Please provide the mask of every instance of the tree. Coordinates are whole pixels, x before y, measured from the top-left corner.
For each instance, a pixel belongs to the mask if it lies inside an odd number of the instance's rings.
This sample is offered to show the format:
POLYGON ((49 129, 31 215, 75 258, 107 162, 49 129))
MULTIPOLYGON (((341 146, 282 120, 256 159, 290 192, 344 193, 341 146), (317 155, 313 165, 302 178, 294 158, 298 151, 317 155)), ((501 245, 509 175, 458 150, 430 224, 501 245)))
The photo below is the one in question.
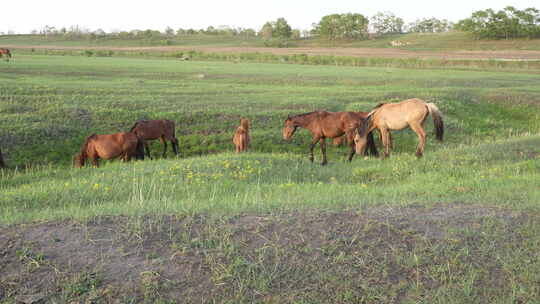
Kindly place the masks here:
POLYGON ((292 30, 291 34, 291 38, 294 39, 300 39, 301 37, 301 31, 299 29, 295 29, 293 30, 292 30))
POLYGON ((360 14, 346 13, 348 14, 335 14, 324 16, 319 23, 315 25, 313 32, 315 34, 331 40, 340 39, 366 39, 368 36, 368 28, 369 20, 360 14))
POLYGON ((431 18, 424 18, 420 20, 417 20, 408 24, 407 28, 408 32, 430 33, 439 32, 445 32, 449 31, 452 27, 452 23, 445 19, 438 19, 433 17, 431 18))
POLYGON ((271 23, 272 22, 268 22, 264 24, 259 33, 259 34, 264 40, 268 40, 272 38, 273 34, 273 27, 271 23))
POLYGON ((531 38, 536 38, 540 37, 540 12, 535 8, 528 8, 524 10, 518 10, 512 6, 508 6, 502 10, 496 11, 489 9, 473 12, 472 16, 457 22, 455 29, 473 33, 477 37, 481 39, 509 39, 522 37, 531 38))
POLYGON ((174 31, 171 27, 167 26, 165 30, 165 34, 169 37, 175 36, 174 35, 174 31))
POLYGON ((394 34, 403 32, 403 28, 404 22, 402 18, 397 17, 391 12, 379 12, 372 17, 371 16, 370 24, 375 33, 382 34, 394 34))
POLYGON ((278 38, 289 38, 291 37, 292 29, 284 18, 278 18, 275 23, 274 26, 273 37, 278 38))
POLYGON ((278 18, 276 21, 266 22, 261 29, 259 33, 263 39, 267 40, 273 38, 278 38, 285 39, 290 38, 292 34, 292 30, 290 26, 284 18, 278 18))

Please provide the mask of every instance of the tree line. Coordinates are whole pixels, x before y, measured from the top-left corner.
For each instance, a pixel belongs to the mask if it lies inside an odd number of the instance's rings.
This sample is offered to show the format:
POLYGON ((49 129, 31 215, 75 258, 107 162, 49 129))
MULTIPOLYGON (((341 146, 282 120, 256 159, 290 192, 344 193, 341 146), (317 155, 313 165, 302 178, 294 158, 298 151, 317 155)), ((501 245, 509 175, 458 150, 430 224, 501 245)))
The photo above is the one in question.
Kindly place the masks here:
POLYGON ((390 12, 380 12, 369 18, 359 13, 330 14, 322 17, 320 21, 313 24, 311 30, 292 29, 285 18, 278 18, 277 20, 265 22, 259 31, 248 28, 234 28, 226 26, 215 27, 210 26, 205 29, 174 29, 167 27, 164 32, 153 30, 142 30, 122 31, 107 33, 100 29, 92 31, 76 26, 58 29, 54 27, 46 26, 40 30, 33 31, 31 34, 48 35, 62 35, 69 39, 85 38, 90 39, 110 38, 112 37, 124 39, 167 39, 189 35, 208 35, 231 36, 250 38, 259 37, 266 41, 319 37, 330 40, 351 39, 361 40, 367 39, 372 35, 377 35, 409 33, 425 33, 446 32, 452 30, 458 30, 472 33, 480 39, 540 38, 540 12, 535 8, 529 8, 522 10, 509 6, 502 10, 496 11, 489 9, 473 12, 471 17, 461 20, 455 24, 448 20, 431 17, 416 20, 406 24, 403 19, 390 12))

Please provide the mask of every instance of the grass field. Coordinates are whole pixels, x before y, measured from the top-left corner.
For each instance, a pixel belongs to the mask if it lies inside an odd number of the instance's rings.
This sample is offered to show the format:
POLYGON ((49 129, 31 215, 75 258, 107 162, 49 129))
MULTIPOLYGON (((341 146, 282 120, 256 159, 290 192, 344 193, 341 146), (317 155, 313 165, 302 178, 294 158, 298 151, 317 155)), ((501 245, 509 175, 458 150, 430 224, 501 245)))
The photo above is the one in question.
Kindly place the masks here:
MULTIPOLYGON (((539 277, 540 227, 540 94, 538 71, 528 69, 480 71, 436 68, 414 69, 190 61, 160 59, 19 55, 16 61, 0 64, 0 144, 9 169, 0 171, 0 263, 0 301, 12 303, 31 295, 50 302, 92 301, 105 303, 117 298, 124 302, 337 303, 536 303, 540 298, 539 277), (444 114, 446 137, 442 145, 434 140, 431 118, 426 124, 429 135, 424 159, 414 158, 416 139, 412 131, 393 132, 395 150, 388 160, 356 157, 351 164, 346 162, 347 147, 329 147, 329 166, 321 167, 318 147, 314 165, 307 160, 309 133, 300 129, 290 143, 281 140, 281 126, 287 115, 322 109, 367 111, 381 101, 396 101, 416 96, 435 103, 444 114), (101 168, 71 169, 71 159, 87 134, 126 131, 138 118, 166 118, 176 121, 181 157, 129 163, 103 162, 101 168), (240 116, 252 119, 253 151, 244 155, 232 154, 231 136, 240 116)), ((156 142, 151 148, 156 155, 162 148, 156 142)))

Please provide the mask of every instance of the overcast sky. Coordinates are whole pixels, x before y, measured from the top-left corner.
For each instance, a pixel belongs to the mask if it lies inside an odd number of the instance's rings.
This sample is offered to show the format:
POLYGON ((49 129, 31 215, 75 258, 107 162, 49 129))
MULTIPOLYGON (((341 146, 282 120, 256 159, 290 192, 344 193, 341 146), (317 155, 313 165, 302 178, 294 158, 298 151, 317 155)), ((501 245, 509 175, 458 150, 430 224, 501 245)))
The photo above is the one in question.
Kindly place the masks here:
POLYGON ((330 0, 326 1, 308 0, 224 0, 220 1, 204 0, 173 1, 165 0, 128 0, 1 0, 0 9, 0 31, 5 32, 9 30, 19 33, 27 33, 34 29, 41 29, 45 24, 59 28, 77 25, 93 30, 102 29, 108 32, 115 30, 150 29, 163 30, 168 26, 174 29, 183 28, 205 28, 211 25, 215 27, 222 25, 259 29, 265 22, 284 17, 293 28, 310 29, 312 23, 318 22, 322 16, 334 13, 361 13, 368 18, 380 11, 390 11, 407 22, 426 17, 433 17, 455 21, 468 17, 474 11, 488 8, 501 9, 509 5, 522 9, 529 7, 540 8, 540 2, 536 0, 448 0, 444 1, 430 0, 391 1, 387 0, 364 1, 358 0, 330 0))

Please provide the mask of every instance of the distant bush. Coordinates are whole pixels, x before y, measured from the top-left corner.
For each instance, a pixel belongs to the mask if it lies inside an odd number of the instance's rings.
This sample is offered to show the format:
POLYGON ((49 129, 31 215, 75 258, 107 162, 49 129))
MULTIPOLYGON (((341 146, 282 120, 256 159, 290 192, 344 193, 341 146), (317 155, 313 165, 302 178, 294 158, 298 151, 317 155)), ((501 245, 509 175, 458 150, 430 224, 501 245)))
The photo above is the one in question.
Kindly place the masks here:
POLYGON ((414 33, 431 33, 446 32, 452 29, 453 26, 451 22, 445 19, 438 19, 433 17, 431 18, 426 18, 412 22, 407 25, 407 31, 414 33))
POLYGON ((535 8, 528 8, 524 10, 518 10, 513 7, 509 6, 502 10, 496 11, 490 9, 474 12, 471 17, 460 21, 456 24, 455 28, 459 30, 473 33, 477 38, 484 39, 502 39, 525 38, 540 38, 540 12, 535 8))
POLYGON ((348 13, 346 14, 335 14, 324 16, 316 26, 313 33, 327 39, 333 40, 340 39, 368 39, 368 28, 369 20, 361 14, 354 13, 348 13))

